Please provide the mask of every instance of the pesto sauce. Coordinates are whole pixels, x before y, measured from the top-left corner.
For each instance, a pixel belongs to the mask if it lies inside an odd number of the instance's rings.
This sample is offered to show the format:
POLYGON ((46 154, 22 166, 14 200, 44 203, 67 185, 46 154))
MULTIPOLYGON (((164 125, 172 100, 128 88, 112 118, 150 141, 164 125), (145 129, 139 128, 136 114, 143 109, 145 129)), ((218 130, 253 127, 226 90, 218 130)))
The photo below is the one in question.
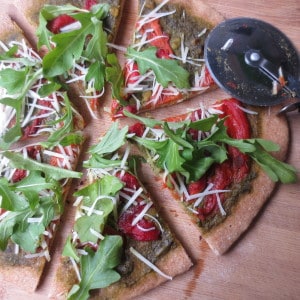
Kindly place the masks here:
MULTIPOLYGON (((187 11, 182 7, 178 5, 167 4, 160 10, 164 12, 177 10, 172 14, 167 16, 160 19, 160 22, 163 32, 167 32, 170 37, 170 45, 176 56, 180 57, 182 56, 181 49, 181 40, 183 39, 184 43, 184 47, 188 47, 189 51, 188 56, 194 59, 203 59, 204 55, 204 47, 205 41, 209 33, 213 26, 208 22, 200 18, 195 16, 188 11, 187 11), (202 30, 206 30, 204 34, 199 34, 204 31, 202 30)), ((204 63, 204 62, 195 61, 196 64, 202 64, 199 66, 194 64, 186 63, 184 64, 179 61, 182 66, 190 73, 190 84, 193 85, 195 72, 200 73, 201 67, 204 63)))
POLYGON ((208 233, 211 229, 220 224, 232 213, 232 211, 240 198, 241 195, 251 191, 252 185, 252 181, 256 176, 256 172, 252 169, 246 178, 243 182, 234 184, 232 187, 230 187, 231 192, 222 205, 225 211, 226 211, 226 215, 223 216, 219 211, 216 213, 212 212, 212 214, 207 217, 206 217, 204 221, 199 221, 199 225, 202 229, 204 233, 208 233))
POLYGON ((163 224, 161 218, 159 221, 163 226, 164 230, 161 234, 161 239, 154 241, 146 241, 142 242, 134 240, 130 238, 126 238, 124 256, 120 265, 116 268, 117 272, 121 275, 121 279, 122 283, 128 286, 132 285, 136 282, 144 275, 150 272, 151 270, 148 266, 138 260, 130 251, 131 246, 152 263, 154 264, 162 257, 171 249, 176 247, 177 245, 168 227, 163 224))

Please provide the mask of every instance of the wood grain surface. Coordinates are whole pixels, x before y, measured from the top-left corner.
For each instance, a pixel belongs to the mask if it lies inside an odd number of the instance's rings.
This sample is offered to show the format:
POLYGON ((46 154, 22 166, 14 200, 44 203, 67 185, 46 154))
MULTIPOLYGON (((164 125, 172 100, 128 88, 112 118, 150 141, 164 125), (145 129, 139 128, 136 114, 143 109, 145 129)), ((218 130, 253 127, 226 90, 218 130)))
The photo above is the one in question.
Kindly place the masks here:
MULTIPOLYGON (((219 257, 213 254, 184 213, 181 206, 171 199, 171 195, 165 191, 147 166, 143 166, 143 178, 147 188, 152 192, 155 202, 187 250, 195 265, 190 271, 137 298, 142 300, 165 299, 300 299, 300 189, 299 183, 286 185, 279 185, 249 229, 225 255, 219 257)), ((231 0, 212 0, 208 3, 226 18, 243 16, 261 19, 271 23, 284 32, 292 41, 297 49, 300 49, 300 0, 294 0, 253 0, 249 1, 231 0)), ((4 291, 0 282, 0 299, 24 299, 41 300, 46 299, 51 291, 52 283, 63 242, 69 231, 73 218, 72 198, 70 196, 60 231, 55 240, 55 248, 52 254, 52 262, 48 264, 38 290, 33 294, 26 294, 14 286, 4 291)), ((300 115, 296 111, 287 115, 290 126, 290 144, 288 161, 300 171, 300 115)), ((97 120, 86 119, 88 123, 86 129, 87 141, 85 147, 98 139, 105 131, 111 123, 109 116, 102 109, 97 120)), ((136 0, 127 0, 118 43, 125 47, 129 42, 130 34, 136 14, 135 9, 136 0)), ((180 104, 173 108, 159 111, 154 115, 159 117, 185 110, 187 106, 194 107, 199 103, 199 99, 195 98, 187 104, 180 104)), ((229 96, 220 90, 216 90, 200 98, 204 101, 221 99, 229 96)), ((110 98, 108 94, 104 102, 104 107, 109 104, 110 98)), ((5 0, 0 0, 0 8, 5 6, 5 0)), ((197 0, 193 1, 197 5, 197 0)))

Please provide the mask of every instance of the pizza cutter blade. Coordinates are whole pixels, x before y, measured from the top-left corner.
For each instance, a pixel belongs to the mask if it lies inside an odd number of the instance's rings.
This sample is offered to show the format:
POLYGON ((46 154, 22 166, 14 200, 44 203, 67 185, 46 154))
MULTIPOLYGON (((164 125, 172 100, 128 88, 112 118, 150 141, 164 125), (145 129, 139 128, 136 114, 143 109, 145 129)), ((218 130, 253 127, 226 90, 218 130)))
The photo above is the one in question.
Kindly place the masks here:
POLYGON ((213 78, 218 85, 234 97, 247 104, 262 106, 269 106, 281 103, 288 99, 294 98, 293 107, 286 108, 284 111, 300 108, 300 102, 296 102, 296 98, 300 98, 300 65, 299 54, 289 39, 280 31, 270 24, 260 20, 249 18, 235 18, 224 21, 214 28, 209 35, 206 40, 204 52, 206 64, 213 78))

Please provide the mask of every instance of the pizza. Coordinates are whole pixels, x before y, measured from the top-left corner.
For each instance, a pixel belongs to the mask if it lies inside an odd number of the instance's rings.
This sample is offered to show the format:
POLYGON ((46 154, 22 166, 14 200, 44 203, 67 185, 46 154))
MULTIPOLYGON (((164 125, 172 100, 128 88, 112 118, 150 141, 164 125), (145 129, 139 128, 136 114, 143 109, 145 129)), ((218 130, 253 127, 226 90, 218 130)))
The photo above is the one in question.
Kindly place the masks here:
POLYGON ((113 100, 111 106, 111 113, 113 118, 121 117, 124 108, 135 113, 156 109, 178 103, 215 88, 216 86, 205 65, 204 58, 204 42, 211 29, 223 18, 203 2, 197 2, 197 11, 191 8, 189 3, 180 4, 176 2, 149 0, 145 1, 140 0, 138 9, 139 13, 135 25, 133 38, 125 53, 126 59, 124 69, 124 86, 122 90, 123 98, 113 100))
POLYGON ((5 38, 1 43, 1 58, 0 75, 1 97, 0 104, 1 116, 0 139, 0 149, 6 149, 13 145, 15 142, 27 140, 30 138, 41 138, 47 135, 48 141, 53 140, 58 141, 71 131, 81 131, 84 127, 84 120, 70 101, 66 92, 60 90, 61 84, 53 80, 48 80, 43 76, 42 59, 32 48, 25 39, 20 36, 20 31, 12 24, 12 30, 9 35, 15 39, 6 39, 9 43, 5 43, 5 38), (18 39, 13 33, 18 34, 18 39))
MULTIPOLYGON (((281 161, 286 157, 289 134, 286 119, 275 114, 273 109, 245 107, 235 99, 224 99, 212 105, 199 100, 199 106, 179 115, 175 104, 195 97, 216 87, 207 70, 203 58, 203 47, 206 35, 223 17, 200 1, 192 0, 182 6, 182 1, 139 1, 135 32, 128 48, 124 49, 118 45, 118 34, 125 1, 21 1, 15 0, 11 3, 20 8, 23 18, 13 12, 15 23, 5 15, 1 20, 5 25, 1 33, 0 76, 0 173, 0 275, 4 291, 11 283, 25 290, 35 290, 41 279, 44 267, 49 259, 57 228, 63 228, 59 221, 67 198, 74 199, 75 219, 62 253, 51 292, 53 298, 80 298, 121 299, 135 297, 188 270, 193 264, 181 241, 174 234, 156 205, 157 200, 146 190, 147 182, 143 182, 143 161, 147 161, 161 180, 156 187, 169 189, 175 200, 181 201, 186 213, 216 255, 225 253, 249 226, 271 194, 277 181, 292 182, 296 181, 295 169, 281 161), (162 120, 137 115, 150 110, 153 115, 159 114, 158 108, 173 105, 168 114, 173 116, 162 120), (87 153, 82 153, 85 136, 90 147, 87 153), (73 178, 82 180, 72 181, 76 192, 71 196, 69 189, 73 178), (79 160, 82 173, 75 170, 79 160), (111 87, 111 93, 105 91, 108 83, 111 87), (115 118, 127 116, 118 123, 115 118), (126 62, 121 70, 122 58, 126 62), (102 135, 100 142, 94 143, 102 135)), ((68 217, 73 212, 68 209, 65 213, 68 217)))
POLYGON ((124 115, 135 117, 141 121, 132 125, 129 132, 134 134, 133 142, 138 144, 142 150, 148 162, 162 178, 165 185, 176 193, 175 197, 181 201, 199 230, 201 235, 207 242, 212 250, 219 255, 227 251, 230 247, 248 227, 272 192, 277 181, 287 183, 296 181, 296 169, 282 162, 287 152, 288 138, 288 129, 285 118, 275 117, 263 109, 250 110, 245 108, 234 98, 220 100, 213 105, 207 107, 203 104, 197 109, 184 114, 170 117, 162 121, 144 118, 139 118, 128 112, 124 115), (273 136, 273 130, 280 127, 284 129, 277 135, 273 136), (275 151, 277 159, 269 153, 275 151))
POLYGON ((76 210, 74 226, 63 251, 63 257, 56 276, 56 287, 54 297, 66 295, 71 299, 87 299, 92 289, 92 297, 104 299, 122 299, 133 298, 167 280, 188 270, 192 264, 190 259, 182 246, 172 233, 166 223, 160 216, 155 208, 150 196, 138 178, 137 169, 138 159, 130 154, 130 146, 126 140, 128 128, 118 129, 118 123, 114 123, 99 143, 89 149, 90 157, 83 163, 87 170, 87 177, 82 187, 74 193, 76 210))

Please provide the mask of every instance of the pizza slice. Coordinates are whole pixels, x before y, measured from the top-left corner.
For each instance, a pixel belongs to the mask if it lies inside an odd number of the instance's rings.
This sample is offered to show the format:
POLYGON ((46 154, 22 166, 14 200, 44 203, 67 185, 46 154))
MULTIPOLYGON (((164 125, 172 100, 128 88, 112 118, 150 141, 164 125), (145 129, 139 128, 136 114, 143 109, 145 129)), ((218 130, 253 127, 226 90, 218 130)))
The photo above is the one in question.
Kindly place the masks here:
POLYGON ((80 178, 82 174, 74 171, 80 154, 81 144, 71 144, 64 146, 60 144, 50 148, 44 147, 38 143, 18 149, 5 151, 0 154, 0 230, 0 278, 2 287, 7 288, 13 284, 24 290, 34 291, 39 283, 46 262, 50 260, 50 252, 52 243, 60 221, 60 217, 64 209, 64 203, 69 190, 72 178, 80 178))
POLYGON ((68 131, 82 130, 84 126, 84 122, 82 117, 72 105, 66 93, 60 90, 62 85, 59 82, 46 79, 43 74, 41 57, 31 48, 21 34, 20 30, 11 22, 12 29, 15 34, 11 33, 8 37, 4 37, 0 44, 0 89, 1 93, 0 98, 0 112, 1 116, 0 127, 0 149, 7 149, 14 143, 20 140, 24 141, 29 138, 36 137, 41 138, 45 135, 50 140, 60 141, 68 131))
POLYGON ((291 166, 283 162, 287 151, 288 141, 288 128, 285 118, 279 117, 271 110, 259 109, 255 112, 245 109, 236 99, 226 99, 208 107, 201 105, 199 109, 161 121, 139 117, 127 112, 123 112, 128 116, 133 117, 142 121, 131 126, 129 132, 135 133, 131 140, 139 145, 148 161, 161 176, 165 185, 174 192, 175 198, 180 199, 205 240, 216 254, 221 254, 228 250, 231 246, 248 227, 270 195, 274 188, 276 180, 285 183, 296 182, 296 170, 291 166), (277 128, 281 128, 280 133, 273 135, 278 132, 277 128))
POLYGON ((38 5, 32 6, 29 1, 21 4, 21 9, 26 18, 36 30, 37 38, 37 47, 43 54, 43 59, 42 63, 44 75, 48 78, 55 78, 59 76, 62 81, 68 85, 70 92, 76 98, 81 99, 78 104, 82 103, 82 99, 87 105, 88 111, 92 117, 96 118, 96 113, 98 108, 99 100, 105 92, 105 87, 108 82, 111 84, 114 97, 119 97, 116 92, 122 81, 121 70, 116 56, 109 47, 109 43, 113 42, 116 38, 119 25, 121 19, 124 0, 107 0, 105 1, 88 0, 84 1, 38 1, 38 5))
POLYGON ((90 298, 113 299, 128 299, 139 295, 167 280, 188 270, 192 264, 190 259, 182 246, 174 236, 165 222, 155 208, 150 196, 138 178, 136 168, 137 158, 130 155, 130 147, 126 140, 128 126, 120 130, 116 121, 98 144, 90 148, 90 158, 83 163, 87 170, 87 178, 83 186, 75 194, 76 217, 72 233, 67 240, 63 253, 62 261, 57 271, 55 297, 68 295, 68 299, 86 299, 90 298))
POLYGON ((126 60, 123 73, 125 78, 123 90, 123 100, 114 99, 111 106, 111 111, 113 118, 121 117, 124 107, 134 113, 151 110, 178 103, 210 90, 216 86, 207 70, 204 60, 204 42, 211 29, 223 19, 218 13, 201 1, 195 1, 194 6, 189 2, 181 3, 175 1, 140 0, 133 39, 126 52, 126 60))

